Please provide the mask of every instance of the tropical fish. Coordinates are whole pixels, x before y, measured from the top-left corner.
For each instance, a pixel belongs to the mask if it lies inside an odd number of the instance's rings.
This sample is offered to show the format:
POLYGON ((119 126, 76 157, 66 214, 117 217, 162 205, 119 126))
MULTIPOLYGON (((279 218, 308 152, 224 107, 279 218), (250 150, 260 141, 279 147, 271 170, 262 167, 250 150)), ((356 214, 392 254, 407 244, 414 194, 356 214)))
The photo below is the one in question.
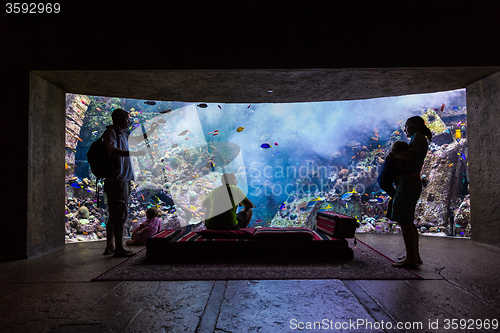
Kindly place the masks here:
POLYGON ((277 142, 273 143, 277 146, 278 146, 278 143, 277 142))
POLYGON ((220 105, 218 105, 219 109, 222 109, 220 105))
POLYGON ((185 140, 189 140, 189 137, 186 137, 185 140))
POLYGON ((267 143, 262 144, 260 147, 266 149, 271 147, 272 146, 267 143))
POLYGON ((177 135, 180 136, 187 134, 189 131, 189 130, 185 130, 183 131, 179 134, 177 135))
POLYGON ((175 144, 172 144, 171 148, 175 148, 179 146, 177 143, 173 143, 175 144))
POLYGON ((85 106, 86 104, 86 103, 82 98, 81 101, 85 106))
POLYGON ((441 109, 440 107, 440 111, 443 111, 445 106, 445 104, 442 104, 441 109))
POLYGON ((319 195, 318 198, 310 200, 313 201, 321 201, 321 199, 319 195))
POLYGON ((74 188, 83 188, 83 186, 78 183, 74 182, 76 183, 72 183, 71 186, 74 188))
POLYGON ((219 134, 220 133, 216 132, 212 135, 214 136, 219 135, 219 134))
POLYGON ((244 127, 238 127, 237 130, 237 132, 241 132, 246 128, 244 127))
POLYGON ((251 105, 250 103, 247 108, 248 110, 251 106, 251 105))
POLYGON ((100 108, 96 108, 97 111, 101 111, 101 109, 100 108))
POLYGON ((151 106, 156 105, 156 102, 154 101, 145 101, 144 104, 151 105, 151 106))
POLYGON ((150 202, 154 204, 154 205, 158 205, 160 201, 160 200, 157 196, 153 196, 150 198, 150 202))
POLYGON ((164 114, 172 111, 169 107, 168 109, 160 111, 159 113, 164 114))
POLYGON ((67 170, 69 167, 67 163, 65 163, 65 169, 67 170))
POLYGON ((196 106, 202 108, 206 108, 209 106, 207 104, 203 103, 199 104, 196 106))
POLYGON ((190 205, 189 209, 192 211, 196 211, 197 209, 197 207, 190 205))
POLYGON ((341 200, 345 200, 347 201, 351 199, 352 195, 352 193, 350 192, 348 192, 346 193, 341 196, 341 200))
POLYGON ((278 208, 281 210, 285 209, 286 205, 284 203, 278 208))

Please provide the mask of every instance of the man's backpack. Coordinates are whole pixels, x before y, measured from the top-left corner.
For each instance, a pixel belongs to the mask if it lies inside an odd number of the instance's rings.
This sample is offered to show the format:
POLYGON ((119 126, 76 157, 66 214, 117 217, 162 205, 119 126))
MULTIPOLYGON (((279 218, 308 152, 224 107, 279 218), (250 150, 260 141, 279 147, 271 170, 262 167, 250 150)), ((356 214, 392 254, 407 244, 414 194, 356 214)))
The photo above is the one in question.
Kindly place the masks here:
POLYGON ((103 136, 102 136, 92 143, 87 153, 87 157, 92 173, 99 179, 105 178, 110 176, 114 170, 117 164, 117 160, 116 157, 109 156, 107 150, 103 141, 103 136))

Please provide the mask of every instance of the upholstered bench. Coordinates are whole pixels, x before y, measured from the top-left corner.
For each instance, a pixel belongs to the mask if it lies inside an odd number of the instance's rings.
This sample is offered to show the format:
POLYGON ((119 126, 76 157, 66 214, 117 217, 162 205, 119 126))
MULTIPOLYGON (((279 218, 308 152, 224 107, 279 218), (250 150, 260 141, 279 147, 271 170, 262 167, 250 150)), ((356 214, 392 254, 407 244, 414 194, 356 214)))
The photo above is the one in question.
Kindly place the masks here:
POLYGON ((158 259, 176 262, 239 261, 320 261, 340 259, 352 259, 353 252, 345 238, 354 237, 357 221, 353 218, 335 213, 322 218, 318 214, 316 231, 309 228, 248 228, 236 230, 207 230, 196 232, 182 232, 174 230, 166 230, 147 240, 147 258, 158 259))

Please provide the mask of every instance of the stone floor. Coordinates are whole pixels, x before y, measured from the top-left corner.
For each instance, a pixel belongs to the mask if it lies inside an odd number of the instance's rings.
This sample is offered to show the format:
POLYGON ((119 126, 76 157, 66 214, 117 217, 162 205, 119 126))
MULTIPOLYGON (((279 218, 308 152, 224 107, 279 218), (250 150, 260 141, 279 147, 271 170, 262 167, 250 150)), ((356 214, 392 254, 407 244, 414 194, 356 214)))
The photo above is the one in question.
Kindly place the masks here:
MULTIPOLYGON (((68 244, 61 249, 37 258, 0 264, 0 332, 246 332, 291 332, 300 330, 310 332, 499 332, 492 327, 500 318, 500 249, 470 240, 434 237, 421 237, 421 252, 424 263, 417 271, 425 280, 244 280, 232 281, 94 282, 90 280, 124 260, 101 255, 104 242, 68 244), (468 329, 460 329, 461 325, 466 325, 468 329), (397 329, 398 322, 402 329, 397 329)), ((389 257, 394 258, 403 253, 404 246, 400 235, 374 235, 362 234, 357 237, 389 257)))

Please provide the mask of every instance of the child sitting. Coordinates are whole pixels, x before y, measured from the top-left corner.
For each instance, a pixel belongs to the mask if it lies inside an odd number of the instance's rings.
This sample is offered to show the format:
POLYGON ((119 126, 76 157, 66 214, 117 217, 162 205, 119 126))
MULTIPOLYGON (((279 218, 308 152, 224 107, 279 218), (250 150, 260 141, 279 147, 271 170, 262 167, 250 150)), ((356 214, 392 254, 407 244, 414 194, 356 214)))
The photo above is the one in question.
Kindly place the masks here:
POLYGON ((161 225, 161 219, 157 217, 158 213, 157 209, 152 207, 146 211, 146 220, 139 225, 136 230, 134 230, 132 234, 131 239, 126 242, 127 245, 146 245, 146 239, 151 237, 157 233, 161 231, 162 226, 161 225))
MULTIPOLYGON (((392 158, 386 157, 384 164, 382 166, 381 170, 377 179, 379 185, 381 189, 387 193, 391 198, 388 204, 387 215, 389 218, 392 208, 392 204, 393 198, 396 192, 394 185, 393 185, 396 177, 406 172, 404 169, 405 161, 392 158)), ((391 152, 394 153, 401 153, 407 150, 409 146, 407 142, 401 141, 397 141, 392 145, 391 152)))

